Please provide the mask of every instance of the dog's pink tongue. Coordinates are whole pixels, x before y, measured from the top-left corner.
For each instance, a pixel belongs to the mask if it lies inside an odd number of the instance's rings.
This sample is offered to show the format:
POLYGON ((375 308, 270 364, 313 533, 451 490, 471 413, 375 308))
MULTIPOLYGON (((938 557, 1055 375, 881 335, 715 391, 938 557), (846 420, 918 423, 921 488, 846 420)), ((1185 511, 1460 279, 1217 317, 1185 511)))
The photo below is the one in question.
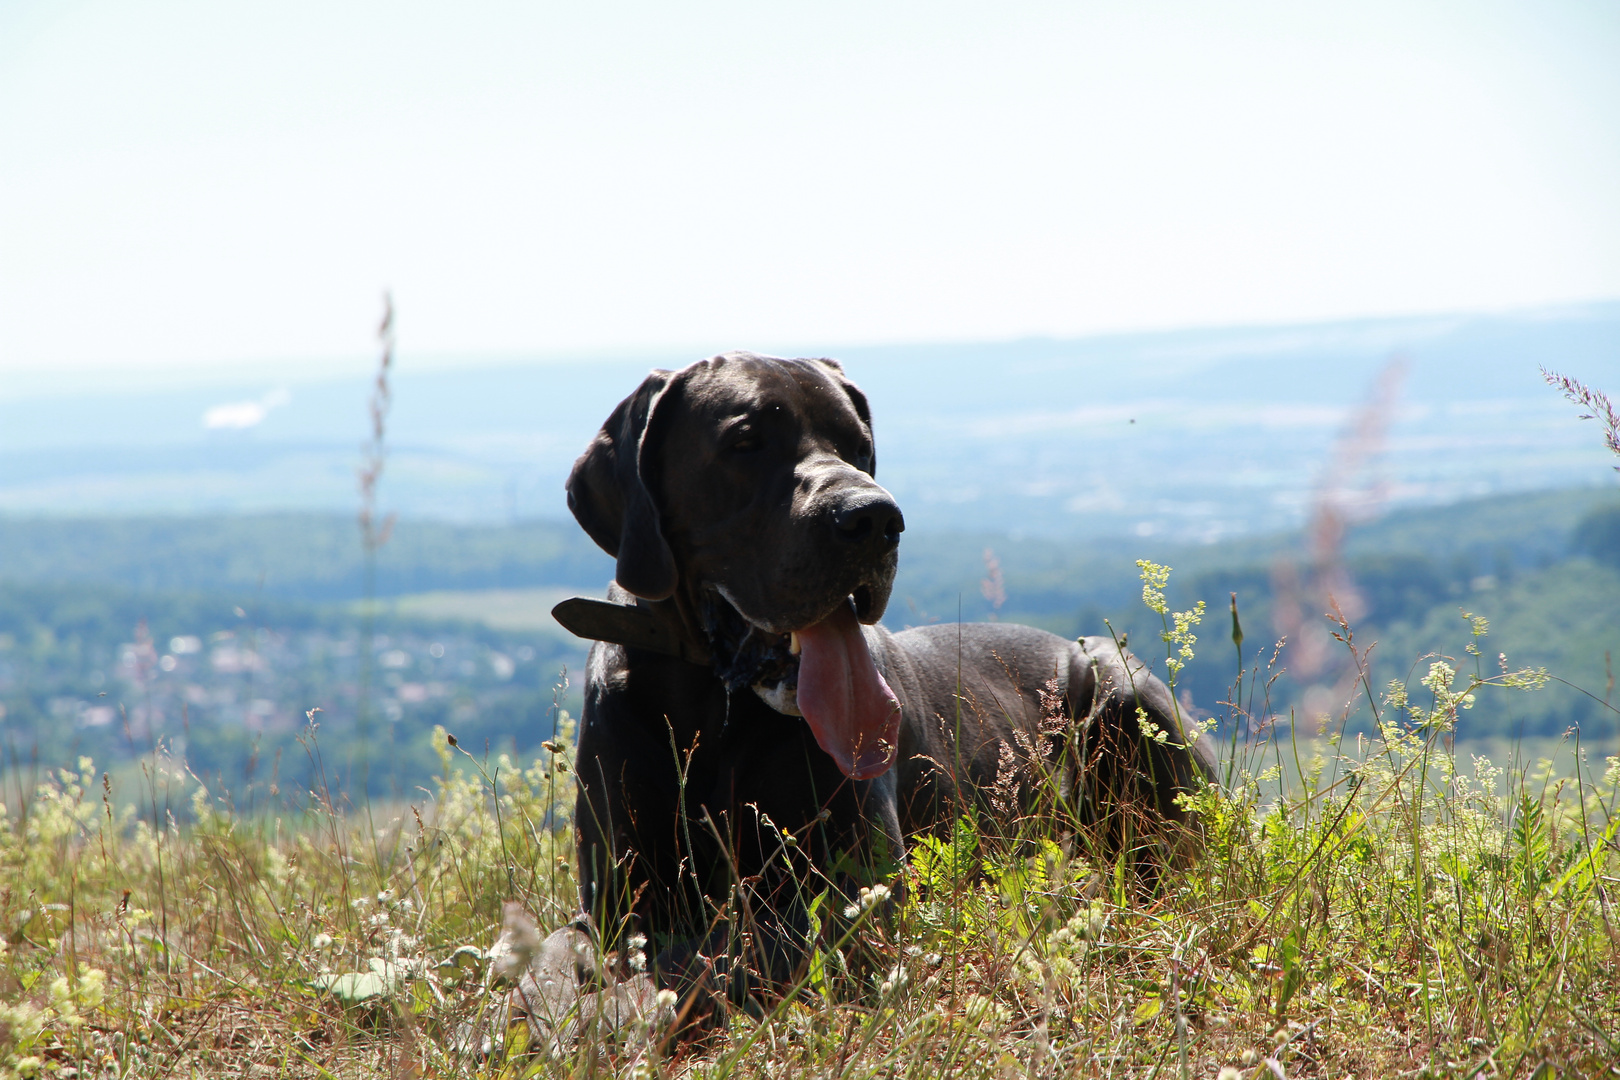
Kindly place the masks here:
POLYGON ((896 759, 901 704, 874 664, 852 604, 847 601, 824 620, 798 632, 801 650, 796 703, 822 749, 831 755, 842 771, 852 779, 868 779, 882 775, 896 759))

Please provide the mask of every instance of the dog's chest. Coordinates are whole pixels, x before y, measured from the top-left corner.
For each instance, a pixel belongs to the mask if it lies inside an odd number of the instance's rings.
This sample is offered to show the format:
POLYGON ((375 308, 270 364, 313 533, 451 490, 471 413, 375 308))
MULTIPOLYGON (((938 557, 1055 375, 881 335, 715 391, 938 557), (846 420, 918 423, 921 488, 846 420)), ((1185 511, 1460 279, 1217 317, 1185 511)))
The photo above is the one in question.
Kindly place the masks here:
POLYGON ((595 719, 607 723, 603 736, 638 760, 636 773, 657 775, 657 787, 683 789, 688 810, 702 804, 717 813, 732 806, 753 803, 783 812, 826 788, 820 804, 842 778, 829 758, 819 751, 805 721, 770 710, 749 688, 727 693, 719 679, 690 665, 635 665, 607 685, 595 719))

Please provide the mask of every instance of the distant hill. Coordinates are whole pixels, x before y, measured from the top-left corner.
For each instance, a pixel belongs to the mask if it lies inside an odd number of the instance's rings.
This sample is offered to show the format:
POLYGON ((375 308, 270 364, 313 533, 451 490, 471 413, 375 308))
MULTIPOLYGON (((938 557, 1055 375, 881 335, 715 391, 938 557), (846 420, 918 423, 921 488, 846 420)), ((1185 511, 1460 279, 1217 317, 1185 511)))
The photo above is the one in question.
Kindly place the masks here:
MULTIPOLYGON (((363 563, 355 519, 335 513, 72 518, 0 516, 0 581, 114 584, 132 590, 224 594, 318 601, 350 601, 363 596, 363 563)), ((1300 550, 1299 534, 1281 532, 1204 544, 1179 543, 1160 537, 1061 540, 1039 536, 909 529, 902 540, 900 571, 888 620, 894 625, 955 618, 982 619, 992 611, 978 584, 986 577, 985 551, 997 558, 1005 583, 1004 613, 1039 622, 1077 618, 1081 609, 1113 607, 1137 595, 1135 558, 1151 558, 1177 567, 1179 581, 1218 568, 1268 565, 1280 555, 1300 550)), ((1370 565, 1400 555, 1445 567, 1443 577, 1469 579, 1507 567, 1529 568, 1561 560, 1578 551, 1577 526, 1597 508, 1620 506, 1620 487, 1493 496, 1444 506, 1401 508, 1347 530, 1345 557, 1370 565)), ((376 595, 389 596, 444 590, 570 587, 598 592, 613 575, 612 561, 569 519, 491 525, 403 519, 377 557, 376 595)), ((1592 525, 1593 543, 1612 543, 1592 525)), ((1611 558, 1595 546, 1588 554, 1611 558)))
MULTIPOLYGON (((282 514, 60 519, 0 518, 0 734, 12 758, 37 751, 49 762, 91 752, 101 760, 143 752, 158 731, 186 744, 192 765, 229 774, 278 746, 301 771, 304 756, 291 742, 306 708, 322 707, 323 746, 354 758, 363 567, 355 523, 348 515, 282 514), (144 634, 153 649, 143 670, 135 658, 144 634), (244 661, 246 641, 263 664, 244 661), (140 726, 149 713, 168 726, 140 726)), ((1450 657, 1453 667, 1495 674, 1499 652, 1514 666, 1543 665, 1579 689, 1556 683, 1540 693, 1487 692, 1458 728, 1461 737, 1555 736, 1577 724, 1595 752, 1613 753, 1620 729, 1604 698, 1620 638, 1620 489, 1498 495, 1442 507, 1406 508, 1348 530, 1339 600, 1356 599, 1352 619, 1359 647, 1372 646, 1373 686, 1422 677, 1432 653, 1450 657), (1477 660, 1463 650, 1471 640, 1462 610, 1491 620, 1477 660)), ((1285 635, 1267 717, 1296 720, 1307 733, 1346 670, 1343 647, 1327 640, 1327 594, 1287 584, 1310 576, 1300 533, 1277 533, 1201 545, 1154 538, 1073 540, 909 529, 887 621, 891 626, 992 618, 1031 623, 1068 636, 1116 632, 1162 673, 1159 619, 1143 607, 1135 559, 1148 558, 1174 566, 1168 600, 1179 611, 1202 599, 1210 605, 1182 685, 1193 708, 1220 712, 1236 670, 1227 597, 1236 592, 1246 635, 1244 664, 1265 663, 1285 635), (1333 654, 1314 674, 1304 661, 1312 638, 1333 654), (998 607, 983 586, 994 562, 1004 596, 998 607), (1302 618, 1290 626, 1283 617, 1292 602, 1302 618)), ((445 723, 473 744, 522 749, 548 736, 558 671, 580 671, 586 645, 549 624, 545 611, 564 592, 600 593, 613 565, 571 521, 472 526, 406 519, 378 557, 379 622, 374 708, 391 747, 411 748, 393 772, 373 774, 373 787, 433 768, 422 737, 433 723, 445 723)), ((555 701, 578 712, 578 675, 555 701)))
MULTIPOLYGON (((364 596, 364 566, 355 519, 331 514, 268 514, 109 518, 0 518, 0 582, 103 582, 134 590, 199 592, 321 601, 348 601, 364 596)), ((508 588, 563 584, 599 590, 612 575, 612 563, 573 522, 525 522, 507 526, 459 525, 434 521, 400 521, 376 558, 376 589, 379 596, 447 589, 508 588)))
MULTIPOLYGON (((1543 666, 1580 689, 1555 684, 1535 694, 1486 691, 1459 728, 1462 737, 1560 734, 1579 725, 1602 755, 1620 751, 1620 715, 1601 703, 1620 649, 1620 489, 1501 495, 1446 506, 1402 509, 1349 530, 1341 553, 1346 585, 1336 597, 1347 604, 1360 648, 1373 644, 1373 684, 1380 689, 1392 678, 1421 678, 1432 654, 1449 658, 1454 670, 1475 670, 1463 610, 1488 618, 1492 631, 1480 642, 1482 674, 1497 675, 1499 652, 1514 666, 1543 666)), ((1136 559, 1147 558, 1175 567, 1167 599, 1179 611, 1202 599, 1209 605, 1195 658, 1181 682, 1196 705, 1212 710, 1228 697, 1236 666, 1228 605, 1236 593, 1246 634, 1245 663, 1270 655, 1280 637, 1291 638, 1280 656, 1271 709, 1315 731, 1315 721, 1301 698, 1306 685, 1344 676, 1349 653, 1328 637, 1328 594, 1307 588, 1298 595, 1300 625, 1278 622, 1278 595, 1291 575, 1308 578, 1311 568, 1299 533, 1246 538, 1208 545, 1176 545, 1144 539, 1091 542, 953 534, 910 537, 903 541, 900 575, 886 621, 893 625, 998 618, 1037 625, 1067 636, 1107 633, 1105 622, 1162 671, 1161 625, 1142 603, 1136 559), (1323 672, 1302 680, 1302 638, 1328 649, 1323 672), (1001 571, 1005 602, 994 610, 980 584, 988 577, 987 550, 1001 571)))
MULTIPOLYGON (((1096 540, 1110 535, 1202 542, 1299 528, 1341 433, 1393 356, 1406 358, 1387 434, 1349 481, 1395 506, 1449 504, 1472 496, 1610 483, 1605 451, 1590 424, 1539 379, 1537 364, 1567 371, 1598 387, 1620 388, 1620 302, 1499 316, 1448 316, 945 345, 845 346, 827 342, 714 342, 711 347, 839 357, 871 399, 877 430, 878 478, 897 495, 915 534, 969 532, 1096 540)), ((126 385, 115 391, 82 383, 0 387, 0 513, 71 515, 178 513, 353 512, 359 442, 366 432, 368 379, 353 369, 329 378, 270 369, 233 383, 126 385)), ((382 503, 408 517, 494 524, 565 516, 562 487, 569 466, 613 406, 654 366, 681 366, 702 350, 546 362, 417 360, 406 341, 397 366, 382 503)))
MULTIPOLYGON (((1160 538, 1115 538, 1062 541, 1044 537, 1011 537, 989 533, 906 533, 901 546, 901 571, 888 621, 898 623, 956 619, 959 598, 964 619, 984 619, 992 610, 979 585, 986 576, 985 551, 991 551, 1000 566, 1007 596, 1001 616, 1046 624, 1065 632, 1084 610, 1102 612, 1140 602, 1135 559, 1150 558, 1177 568, 1176 582, 1243 567, 1264 578, 1278 557, 1298 558, 1303 550, 1299 533, 1281 532, 1204 544, 1177 543, 1160 538)), ((1369 569, 1415 559, 1436 568, 1443 579, 1468 581, 1506 567, 1523 569, 1547 565, 1577 553, 1575 530, 1595 509, 1620 506, 1620 486, 1603 489, 1584 489, 1495 496, 1436 507, 1406 507, 1349 528, 1343 545, 1346 560, 1369 569)))

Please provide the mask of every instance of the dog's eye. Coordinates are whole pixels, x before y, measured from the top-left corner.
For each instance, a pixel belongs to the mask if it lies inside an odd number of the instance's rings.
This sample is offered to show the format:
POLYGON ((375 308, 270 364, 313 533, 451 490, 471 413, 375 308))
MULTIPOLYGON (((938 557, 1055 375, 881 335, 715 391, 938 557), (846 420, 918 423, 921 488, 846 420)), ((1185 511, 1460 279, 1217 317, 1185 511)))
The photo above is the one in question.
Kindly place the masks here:
POLYGON ((748 433, 732 440, 726 448, 728 453, 745 455, 757 452, 763 445, 762 439, 756 434, 748 433))

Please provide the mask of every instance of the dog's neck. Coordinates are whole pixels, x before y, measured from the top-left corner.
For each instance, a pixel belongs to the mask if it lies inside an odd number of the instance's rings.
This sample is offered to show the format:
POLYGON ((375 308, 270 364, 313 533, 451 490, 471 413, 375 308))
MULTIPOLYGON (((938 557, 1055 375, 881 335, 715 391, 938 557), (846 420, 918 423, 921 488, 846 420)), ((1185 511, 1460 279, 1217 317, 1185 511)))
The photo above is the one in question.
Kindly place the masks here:
POLYGON ((705 630, 698 607, 684 590, 679 590, 667 600, 650 601, 639 598, 633 599, 636 606, 652 615, 663 628, 681 643, 681 658, 708 666, 713 664, 713 643, 705 630))
POLYGON ((731 692, 747 687, 790 685, 796 674, 796 660, 787 652, 785 636, 768 634, 751 625, 718 593, 705 593, 696 604, 682 591, 667 600, 651 601, 636 597, 616 584, 610 587, 607 601, 576 597, 561 602, 552 610, 556 620, 577 636, 655 652, 711 668, 731 692))

